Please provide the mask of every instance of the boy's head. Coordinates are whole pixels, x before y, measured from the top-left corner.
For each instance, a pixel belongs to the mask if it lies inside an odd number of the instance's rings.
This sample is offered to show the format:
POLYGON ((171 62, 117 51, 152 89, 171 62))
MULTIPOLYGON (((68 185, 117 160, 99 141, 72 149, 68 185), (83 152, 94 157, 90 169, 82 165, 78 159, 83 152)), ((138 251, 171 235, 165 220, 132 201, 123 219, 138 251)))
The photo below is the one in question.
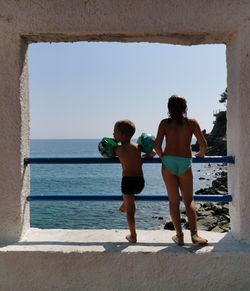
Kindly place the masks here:
POLYGON ((120 120, 115 123, 114 130, 114 135, 115 139, 121 140, 122 142, 122 139, 126 140, 130 140, 134 134, 136 129, 134 124, 132 121, 128 120, 120 120))

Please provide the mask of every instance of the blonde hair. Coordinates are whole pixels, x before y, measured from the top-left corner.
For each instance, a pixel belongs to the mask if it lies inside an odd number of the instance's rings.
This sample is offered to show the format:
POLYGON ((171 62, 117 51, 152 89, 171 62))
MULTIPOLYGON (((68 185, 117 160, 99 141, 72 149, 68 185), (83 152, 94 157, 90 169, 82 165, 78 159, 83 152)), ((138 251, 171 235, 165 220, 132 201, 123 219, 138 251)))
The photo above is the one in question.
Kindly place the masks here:
POLYGON ((136 130, 135 124, 132 121, 128 120, 120 120, 115 123, 115 127, 121 134, 125 135, 131 139, 134 134, 136 130))

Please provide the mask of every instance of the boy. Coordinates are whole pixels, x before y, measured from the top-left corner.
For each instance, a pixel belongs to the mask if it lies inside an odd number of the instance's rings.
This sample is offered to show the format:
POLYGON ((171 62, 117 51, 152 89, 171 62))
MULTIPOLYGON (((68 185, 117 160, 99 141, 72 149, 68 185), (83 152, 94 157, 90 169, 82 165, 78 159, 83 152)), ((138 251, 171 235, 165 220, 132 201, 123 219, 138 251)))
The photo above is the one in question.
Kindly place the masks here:
POLYGON ((121 142, 121 145, 116 148, 115 152, 121 163, 122 167, 122 176, 121 189, 123 196, 123 202, 119 210, 122 212, 126 212, 127 216, 127 221, 130 234, 126 236, 127 240, 132 243, 137 243, 137 236, 135 226, 135 207, 134 194, 139 194, 143 189, 145 184, 143 175, 141 155, 140 146, 135 144, 131 143, 131 139, 135 132, 135 127, 134 123, 128 120, 120 120, 115 123, 114 130, 114 137, 117 142, 121 142))

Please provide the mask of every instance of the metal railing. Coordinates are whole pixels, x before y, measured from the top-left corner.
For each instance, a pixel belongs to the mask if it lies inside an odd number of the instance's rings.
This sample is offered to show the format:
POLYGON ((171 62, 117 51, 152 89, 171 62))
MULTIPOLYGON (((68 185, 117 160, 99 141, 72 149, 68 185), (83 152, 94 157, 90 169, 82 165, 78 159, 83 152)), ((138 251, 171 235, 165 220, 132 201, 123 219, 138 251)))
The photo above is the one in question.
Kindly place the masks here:
MULTIPOLYGON (((122 195, 108 194, 32 194, 27 197, 28 201, 80 201, 82 200, 87 201, 113 201, 122 200, 122 195)), ((86 157, 88 158, 76 157, 37 157, 31 158, 24 158, 24 163, 26 166, 30 164, 115 164, 120 163, 118 158, 109 158, 109 159, 94 157, 95 158, 86 157)), ((210 157, 199 158, 193 157, 192 160, 193 163, 220 163, 227 164, 229 163, 234 164, 235 160, 233 156, 208 156, 210 157)), ((228 194, 223 195, 215 194, 194 194, 194 200, 199 201, 227 202, 232 201, 232 195, 228 194)), ((142 194, 134 196, 137 201, 167 201, 168 199, 167 194, 142 194)), ((161 158, 142 158, 143 163, 161 163, 161 158)))

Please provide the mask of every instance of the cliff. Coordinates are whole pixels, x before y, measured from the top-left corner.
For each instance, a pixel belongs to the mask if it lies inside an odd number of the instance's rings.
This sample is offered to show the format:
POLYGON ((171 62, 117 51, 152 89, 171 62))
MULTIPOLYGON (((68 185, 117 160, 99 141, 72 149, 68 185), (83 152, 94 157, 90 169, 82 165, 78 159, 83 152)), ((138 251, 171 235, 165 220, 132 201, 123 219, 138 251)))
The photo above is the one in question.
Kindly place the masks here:
MULTIPOLYGON (((226 115, 226 111, 219 111, 218 113, 214 114, 215 118, 213 129, 212 129, 211 133, 207 134, 205 130, 203 132, 208 144, 208 149, 207 147, 206 155, 210 156, 227 155, 227 151, 226 130, 226 126, 227 122, 226 115)), ((196 144, 192 145, 192 151, 198 151, 199 147, 198 143, 196 141, 196 144)))

